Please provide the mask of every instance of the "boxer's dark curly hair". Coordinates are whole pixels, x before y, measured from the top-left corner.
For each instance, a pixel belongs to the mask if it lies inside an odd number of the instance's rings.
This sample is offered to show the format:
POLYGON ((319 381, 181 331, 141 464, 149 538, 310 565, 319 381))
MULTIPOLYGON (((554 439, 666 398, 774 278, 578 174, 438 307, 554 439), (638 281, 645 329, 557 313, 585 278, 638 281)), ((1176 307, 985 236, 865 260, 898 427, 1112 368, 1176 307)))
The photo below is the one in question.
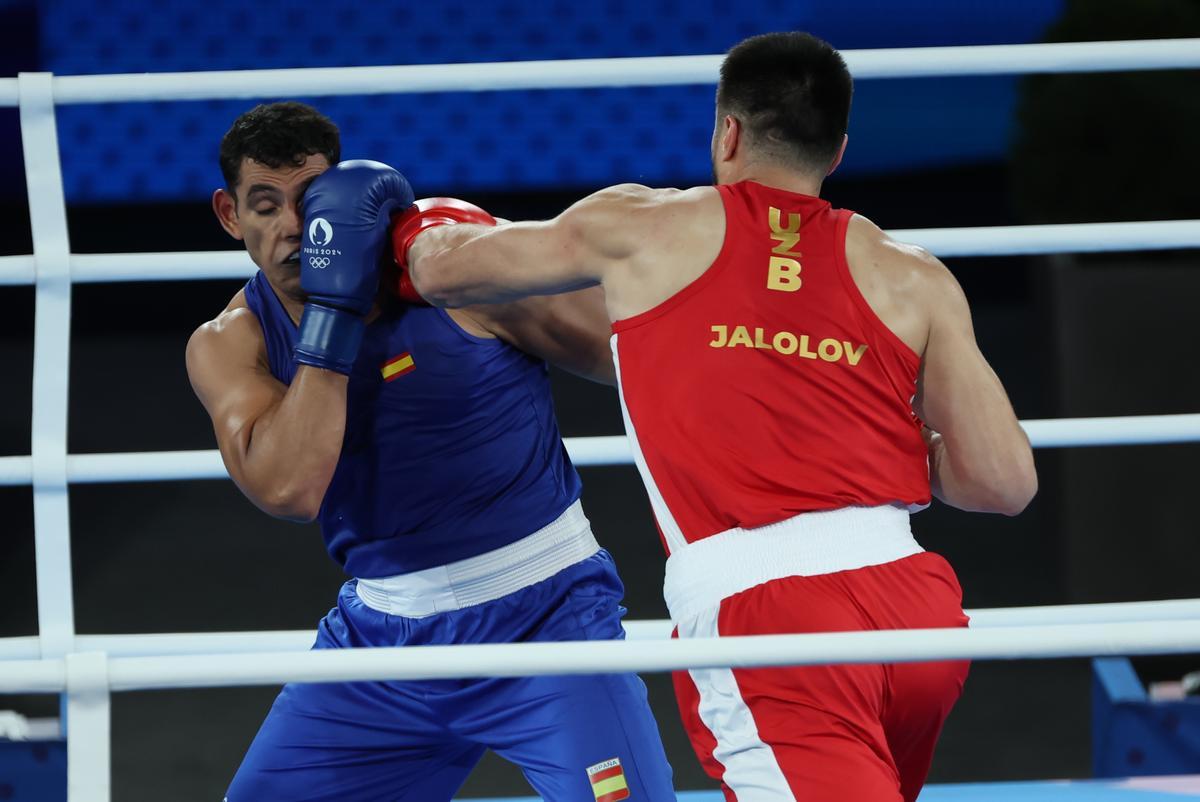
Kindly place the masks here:
POLYGON ((730 50, 721 66, 717 97, 717 111, 720 119, 729 114, 739 120, 749 138, 749 145, 764 155, 785 164, 813 171, 826 171, 837 154, 847 129, 853 86, 852 78, 840 54, 826 42, 805 32, 781 32, 754 36, 741 42, 730 50))
POLYGON ((227 190, 236 197, 235 189, 239 180, 242 161, 246 157, 272 168, 288 165, 300 166, 310 154, 323 154, 332 166, 340 160, 340 135, 337 126, 328 118, 309 105, 299 102, 287 101, 258 105, 236 119, 221 141, 219 160, 227 190))

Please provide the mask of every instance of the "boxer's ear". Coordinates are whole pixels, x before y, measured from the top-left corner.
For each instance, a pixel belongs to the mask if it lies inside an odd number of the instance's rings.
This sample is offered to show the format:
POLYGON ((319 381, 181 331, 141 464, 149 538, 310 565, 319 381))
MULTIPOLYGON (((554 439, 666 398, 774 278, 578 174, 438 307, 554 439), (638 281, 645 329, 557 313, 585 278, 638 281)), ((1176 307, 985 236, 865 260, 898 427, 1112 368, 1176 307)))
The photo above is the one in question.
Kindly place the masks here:
POLYGON ((744 129, 740 120, 732 115, 726 114, 723 118, 719 130, 719 148, 717 152, 720 161, 727 162, 735 158, 740 148, 744 148, 744 129))
POLYGON ((833 173, 841 163, 848 143, 848 135, 844 134, 840 147, 833 161, 826 174, 826 178, 833 173))
POLYGON ((236 199, 225 188, 220 188, 214 191, 211 202, 213 210, 221 225, 232 237, 240 241, 244 238, 241 230, 236 199))

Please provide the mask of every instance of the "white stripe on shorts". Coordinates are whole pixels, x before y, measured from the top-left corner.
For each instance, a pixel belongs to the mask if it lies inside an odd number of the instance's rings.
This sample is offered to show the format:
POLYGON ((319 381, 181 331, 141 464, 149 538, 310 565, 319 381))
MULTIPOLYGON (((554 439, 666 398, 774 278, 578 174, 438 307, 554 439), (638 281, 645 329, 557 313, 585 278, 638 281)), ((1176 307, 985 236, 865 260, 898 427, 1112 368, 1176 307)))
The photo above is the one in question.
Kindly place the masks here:
MULTIPOLYGON (((698 715, 717 741, 713 756, 724 768, 723 781, 742 802, 797 802, 789 786, 771 747, 762 741, 750 710, 742 698, 731 668, 690 670, 689 674, 699 693, 698 715)), ((679 637, 718 637, 718 607, 712 607, 678 625, 679 637)))

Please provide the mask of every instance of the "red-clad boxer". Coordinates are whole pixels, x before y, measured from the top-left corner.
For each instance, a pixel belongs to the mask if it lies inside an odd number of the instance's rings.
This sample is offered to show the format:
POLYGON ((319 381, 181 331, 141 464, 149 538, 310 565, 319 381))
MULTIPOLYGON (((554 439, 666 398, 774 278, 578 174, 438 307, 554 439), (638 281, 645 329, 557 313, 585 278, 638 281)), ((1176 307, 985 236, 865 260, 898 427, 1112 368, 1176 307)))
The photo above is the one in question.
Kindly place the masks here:
MULTIPOLYGON (((1037 491, 1032 453, 1000 383, 976 347, 966 299, 946 267, 923 250, 892 241, 870 221, 819 199, 820 186, 844 153, 852 80, 838 52, 806 33, 752 37, 731 50, 722 67, 712 151, 717 186, 678 191, 627 185, 603 190, 579 202, 552 221, 490 228, 466 212, 410 211, 394 240, 419 293, 436 304, 451 306, 602 284, 608 301, 626 426, 668 553, 665 596, 680 637, 964 626, 960 589, 949 564, 914 542, 908 514, 929 504, 931 492, 960 509, 1017 514, 1037 491)), ((828 802, 914 800, 924 781, 943 721, 960 694, 968 665, 944 663, 691 671, 676 676, 683 719, 700 759, 730 800, 828 802)))

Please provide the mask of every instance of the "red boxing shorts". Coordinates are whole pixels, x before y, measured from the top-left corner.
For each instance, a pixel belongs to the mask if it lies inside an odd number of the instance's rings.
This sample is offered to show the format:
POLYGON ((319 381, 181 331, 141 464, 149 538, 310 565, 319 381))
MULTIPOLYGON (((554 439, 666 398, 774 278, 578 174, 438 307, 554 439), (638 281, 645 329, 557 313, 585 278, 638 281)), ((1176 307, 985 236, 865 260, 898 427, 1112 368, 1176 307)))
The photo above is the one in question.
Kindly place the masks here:
MULTIPOLYGON (((707 773, 719 782, 729 802, 845 802, 851 800, 894 802, 915 800, 925 780, 943 722, 960 695, 969 668, 966 661, 880 665, 845 665, 744 669, 707 669, 675 673, 675 686, 684 726, 707 773)), ((967 626, 968 620, 961 608, 961 589, 949 564, 937 554, 921 552, 885 563, 815 575, 774 578, 721 599, 718 605, 678 621, 679 637, 700 637, 967 626)))

